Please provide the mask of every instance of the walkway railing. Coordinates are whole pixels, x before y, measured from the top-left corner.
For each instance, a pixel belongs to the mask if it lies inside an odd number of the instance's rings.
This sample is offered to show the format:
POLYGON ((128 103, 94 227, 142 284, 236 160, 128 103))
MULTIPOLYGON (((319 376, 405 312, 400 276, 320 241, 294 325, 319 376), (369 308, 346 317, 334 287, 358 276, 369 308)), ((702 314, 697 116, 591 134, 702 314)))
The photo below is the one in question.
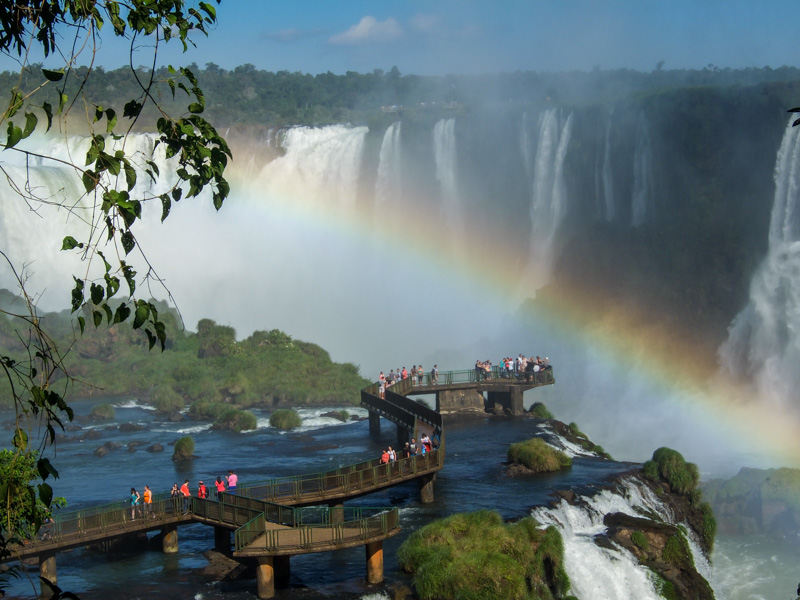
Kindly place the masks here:
POLYGON ((237 553, 246 553, 281 552, 290 553, 302 550, 323 550, 327 548, 359 543, 386 536, 399 528, 399 509, 356 507, 358 508, 345 507, 336 509, 295 509, 300 515, 296 518, 303 523, 285 528, 271 528, 268 521, 262 513, 235 531, 235 549, 237 553), (343 511, 344 522, 335 522, 332 515, 337 511, 343 511))
POLYGON ((348 496, 398 482, 403 479, 412 479, 427 472, 440 469, 443 465, 444 456, 442 452, 434 451, 405 458, 383 465, 376 459, 339 468, 334 470, 321 473, 272 479, 246 483, 239 483, 236 493, 275 503, 295 503, 317 501, 334 496, 348 496))

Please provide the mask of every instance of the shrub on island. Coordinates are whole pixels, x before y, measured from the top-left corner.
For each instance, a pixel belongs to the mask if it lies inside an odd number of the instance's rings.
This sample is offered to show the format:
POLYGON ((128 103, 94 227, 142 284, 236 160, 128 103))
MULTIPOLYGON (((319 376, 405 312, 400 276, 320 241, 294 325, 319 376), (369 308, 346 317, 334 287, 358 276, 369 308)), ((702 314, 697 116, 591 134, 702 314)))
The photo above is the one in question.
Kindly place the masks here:
POLYGON ((301 426, 302 422, 302 419, 296 411, 292 409, 277 409, 270 415, 269 425, 278 429, 287 431, 301 426))
POLYGON ((114 419, 115 415, 115 410, 113 406, 109 404, 102 404, 93 407, 91 411, 91 417, 98 419, 106 420, 110 420, 114 419))
POLYGON ((232 431, 238 432, 250 430, 255 430, 257 427, 257 420, 254 414, 247 411, 239 410, 234 408, 230 408, 214 420, 213 429, 232 431))
POLYGON ((571 458, 562 452, 550 446, 540 438, 533 438, 525 441, 513 444, 509 448, 507 454, 509 462, 520 464, 535 472, 549 472, 562 470, 571 467, 572 462, 571 458))
POLYGON ((533 404, 528 412, 535 418, 554 420, 554 415, 550 412, 544 404, 540 402, 537 402, 533 404))
POLYGON ((563 541, 557 529, 551 526, 542 531, 534 519, 527 517, 515 523, 504 523, 499 514, 493 511, 483 510, 471 513, 461 513, 435 521, 412 533, 398 550, 398 558, 402 568, 413 575, 413 585, 420 600, 449 600, 459 598, 490 598, 498 600, 508 600, 520 598, 564 598, 570 587, 569 579, 563 567, 563 541))
POLYGON ((170 387, 161 387, 154 392, 152 398, 155 409, 160 413, 173 414, 185 408, 185 402, 184 398, 170 387))
POLYGON ((194 442, 191 436, 185 436, 180 438, 175 442, 173 454, 173 460, 176 461, 193 459, 194 453, 194 442))
POLYGON ((653 454, 652 459, 644 463, 642 468, 644 476, 649 480, 659 483, 665 483, 672 492, 686 497, 690 505, 699 512, 700 522, 693 528, 701 534, 710 554, 713 548, 717 525, 711 505, 707 502, 702 502, 702 492, 697 487, 699 480, 699 472, 697 467, 694 463, 686 462, 684 458, 678 451, 665 447, 660 447, 653 454))

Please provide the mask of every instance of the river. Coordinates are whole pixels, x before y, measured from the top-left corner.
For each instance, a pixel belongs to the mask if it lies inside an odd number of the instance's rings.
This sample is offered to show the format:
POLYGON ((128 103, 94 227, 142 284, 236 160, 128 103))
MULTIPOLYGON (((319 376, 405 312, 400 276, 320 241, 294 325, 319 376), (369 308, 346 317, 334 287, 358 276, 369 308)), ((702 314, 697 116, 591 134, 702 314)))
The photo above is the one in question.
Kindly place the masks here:
MULTIPOLYGON (((209 483, 232 468, 243 482, 296 474, 319 472, 378 456, 382 447, 395 443, 395 426, 383 420, 380 436, 370 436, 366 420, 343 423, 320 415, 334 408, 365 418, 367 411, 358 407, 300 408, 303 426, 292 432, 280 432, 268 426, 268 412, 257 410, 258 430, 238 434, 211 430, 208 425, 195 422, 166 423, 150 408, 134 399, 114 399, 115 419, 102 423, 85 420, 93 406, 108 400, 76 401, 76 419, 82 430, 66 432, 69 439, 58 443, 53 461, 61 473, 54 487, 55 493, 68 499, 68 510, 126 499, 132 486, 140 490, 147 483, 157 494, 188 478, 195 489, 198 479, 209 483), (193 436, 197 459, 183 463, 172 462, 170 443, 183 435, 193 436), (162 443, 166 451, 159 453, 146 452, 144 444, 129 452, 129 442, 162 443), (97 448, 110 440, 122 446, 103 457, 93 455, 97 448), (122 434, 117 426, 122 423, 146 425, 146 430, 122 434), (90 429, 98 430, 100 438, 89 441, 76 441, 90 429)), ((557 474, 512 478, 503 473, 508 444, 542 434, 541 422, 525 418, 510 419, 475 415, 445 418, 447 460, 435 483, 435 502, 425 505, 419 504, 418 483, 406 484, 353 501, 354 506, 399 506, 403 532, 384 543, 385 583, 377 586, 366 585, 363 548, 293 557, 289 587, 277 590, 278 599, 315 600, 327 598, 382 599, 395 584, 410 585, 410 578, 399 570, 395 551, 411 531, 434 519, 457 512, 493 508, 509 519, 527 516, 533 506, 548 504, 555 490, 570 489, 582 495, 592 495, 608 477, 631 469, 631 464, 577 456, 571 469, 557 474)), ((198 573, 208 562, 202 554, 213 546, 213 529, 199 524, 179 528, 179 554, 167 556, 157 550, 109 555, 82 549, 58 554, 58 585, 89 600, 119 597, 153 600, 166 599, 195 600, 223 598, 231 600, 255 598, 256 585, 253 579, 221 583, 208 581, 198 573)), ((741 600, 765 597, 789 598, 792 574, 772 546, 732 539, 719 541, 713 585, 719 598, 741 600), (768 585, 787 593, 761 596, 768 585), (746 572, 762 574, 760 585, 746 572)), ((8 592, 10 597, 35 598, 30 582, 17 581, 8 592)), ((787 544, 784 554, 790 557, 794 544, 787 544)))

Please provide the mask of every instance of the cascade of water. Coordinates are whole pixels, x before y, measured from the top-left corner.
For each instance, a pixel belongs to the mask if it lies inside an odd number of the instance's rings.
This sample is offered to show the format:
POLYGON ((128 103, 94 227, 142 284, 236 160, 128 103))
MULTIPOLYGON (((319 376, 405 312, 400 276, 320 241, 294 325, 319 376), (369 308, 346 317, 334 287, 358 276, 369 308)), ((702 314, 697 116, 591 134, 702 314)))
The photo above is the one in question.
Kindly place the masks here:
POLYGON ((791 127, 791 118, 777 155, 774 178, 776 186, 771 217, 767 256, 757 270, 750 284, 749 303, 730 325, 728 338, 719 349, 720 363, 724 371, 733 376, 744 377, 750 381, 761 398, 776 404, 796 406, 797 390, 800 385, 800 371, 796 368, 800 360, 800 279, 797 275, 800 270, 800 191, 800 128, 791 127))
POLYGON ((322 201, 342 207, 353 207, 357 198, 357 188, 367 127, 349 127, 342 124, 320 128, 304 127, 294 127, 285 132, 280 143, 285 153, 266 165, 255 183, 261 188, 269 191, 273 201, 291 194, 293 198, 305 198, 311 203, 322 201))
MULTIPOLYGON (((78 271, 78 258, 75 253, 61 252, 61 240, 68 234, 82 241, 88 238, 91 227, 105 222, 96 209, 94 198, 86 196, 79 171, 68 164, 83 165, 90 142, 89 138, 77 136, 59 138, 35 136, 22 142, 19 146, 32 154, 26 156, 15 151, 7 152, 2 159, 8 182, 25 183, 27 203, 11 185, 0 186, 0 201, 3 215, 0 221, 0 238, 3 242, 3 250, 15 266, 28 265, 27 275, 36 274, 37 280, 61 295, 73 281, 64 274, 78 271)), ((106 151, 110 153, 123 148, 139 173, 131 197, 143 199, 165 193, 176 183, 175 159, 167 160, 162 146, 156 149, 156 134, 135 134, 119 140, 107 140, 106 151), (162 175, 155 184, 145 173, 145 160, 154 162, 162 175)), ((0 286, 15 289, 17 284, 4 265, 0 273, 0 286)), ((161 216, 161 203, 157 201, 158 210, 152 210, 149 202, 143 202, 143 218, 157 218, 161 216)), ((125 178, 124 173, 113 180, 105 176, 103 184, 125 190, 125 178)), ((135 265, 136 260, 133 254, 128 261, 135 265)), ((102 265, 92 265, 99 270, 102 265)))
POLYGON ((652 179, 652 148, 649 130, 644 113, 640 112, 637 122, 633 170, 633 185, 631 219, 631 224, 635 227, 644 223, 652 211, 654 189, 652 179))
POLYGON ((436 178, 440 186, 440 194, 444 215, 444 222, 449 227, 455 253, 460 255, 464 237, 463 214, 458 191, 455 127, 455 118, 441 119, 435 124, 433 134, 433 145, 436 170, 436 178))
POLYGON ((602 178, 602 186, 605 210, 605 217, 606 221, 612 221, 616 214, 616 207, 613 186, 613 182, 611 154, 611 129, 613 110, 607 122, 603 157, 602 178))
POLYGON ((572 113, 563 122, 559 109, 548 109, 540 115, 538 137, 531 188, 530 212, 531 222, 531 230, 527 272, 524 293, 530 293, 547 282, 552 265, 554 240, 567 208, 567 193, 563 167, 571 135, 572 121, 572 113))
MULTIPOLYGON (((533 517, 544 526, 553 525, 559 529, 564 541, 564 565, 572 583, 571 593, 580 598, 590 598, 598 600, 625 600, 658 599, 662 597, 656 589, 650 569, 641 565, 629 552, 621 548, 614 550, 595 544, 595 537, 607 532, 603 520, 605 515, 617 512, 639 517, 643 514, 655 514, 664 522, 676 524, 670 510, 647 487, 642 485, 634 477, 624 480, 624 490, 620 493, 606 489, 592 496, 582 497, 580 502, 571 504, 564 500, 554 507, 537 507, 532 510, 533 517)), ((710 567, 695 541, 689 538, 689 545, 699 572, 708 579, 710 567)))
POLYGON ((378 208, 392 205, 394 200, 401 197, 402 191, 401 130, 401 121, 396 121, 387 128, 382 141, 379 156, 376 186, 376 196, 375 201, 378 208))

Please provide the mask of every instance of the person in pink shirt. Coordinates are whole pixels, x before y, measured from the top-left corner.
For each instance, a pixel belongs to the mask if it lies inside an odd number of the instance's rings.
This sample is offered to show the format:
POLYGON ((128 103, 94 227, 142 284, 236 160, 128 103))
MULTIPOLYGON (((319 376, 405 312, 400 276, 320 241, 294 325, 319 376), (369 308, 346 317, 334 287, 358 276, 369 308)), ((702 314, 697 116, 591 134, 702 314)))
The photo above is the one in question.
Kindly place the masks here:
POLYGON ((229 474, 226 478, 229 493, 235 494, 238 481, 237 475, 231 470, 229 470, 229 474))

